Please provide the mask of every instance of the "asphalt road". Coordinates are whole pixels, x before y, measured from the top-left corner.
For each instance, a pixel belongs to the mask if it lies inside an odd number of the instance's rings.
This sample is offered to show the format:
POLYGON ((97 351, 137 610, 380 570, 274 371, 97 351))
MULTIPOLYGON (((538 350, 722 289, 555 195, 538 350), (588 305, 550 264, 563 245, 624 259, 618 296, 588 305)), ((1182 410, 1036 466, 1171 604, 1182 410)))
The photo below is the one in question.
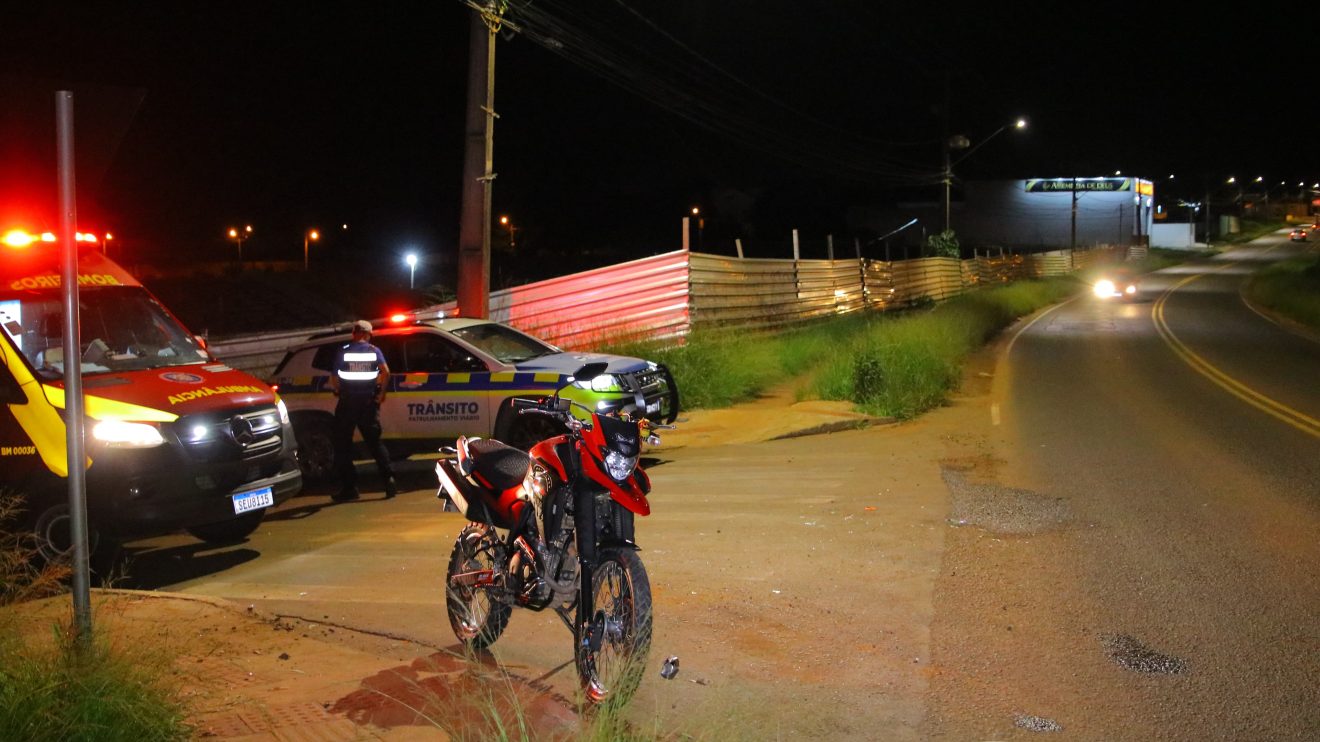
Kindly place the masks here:
POLYGON ((936 598, 935 657, 946 669, 935 681, 924 736, 949 739, 1026 738, 1050 730, 1072 739, 1320 739, 1320 391, 1320 345, 1276 325, 1247 306, 1238 293, 1247 274, 1292 250, 1279 235, 1205 262, 1180 266, 1146 277, 1139 302, 1113 303, 1085 296, 1040 316, 1016 337, 998 366, 990 417, 994 456, 970 464, 951 481, 953 515, 968 525, 951 533, 936 598))

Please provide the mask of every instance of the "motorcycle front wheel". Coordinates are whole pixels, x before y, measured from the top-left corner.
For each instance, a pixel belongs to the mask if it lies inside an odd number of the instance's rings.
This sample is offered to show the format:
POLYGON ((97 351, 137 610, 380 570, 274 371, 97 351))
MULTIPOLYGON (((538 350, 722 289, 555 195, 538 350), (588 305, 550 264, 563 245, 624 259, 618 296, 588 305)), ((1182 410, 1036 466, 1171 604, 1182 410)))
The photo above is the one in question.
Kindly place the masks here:
POLYGON ((464 585, 457 578, 461 575, 485 572, 498 573, 500 566, 496 562, 494 532, 490 527, 472 523, 464 528, 456 539, 448 566, 446 581, 446 603, 449 620, 454 633, 467 650, 480 651, 492 645, 502 633, 510 618, 511 606, 494 600, 487 588, 464 585))
POLYGON ((599 562, 593 573, 593 604, 587 614, 587 625, 580 629, 575 651, 576 665, 588 702, 599 704, 608 700, 626 701, 635 692, 644 671, 652 633, 652 603, 648 577, 640 558, 633 549, 606 548, 601 551, 599 562))

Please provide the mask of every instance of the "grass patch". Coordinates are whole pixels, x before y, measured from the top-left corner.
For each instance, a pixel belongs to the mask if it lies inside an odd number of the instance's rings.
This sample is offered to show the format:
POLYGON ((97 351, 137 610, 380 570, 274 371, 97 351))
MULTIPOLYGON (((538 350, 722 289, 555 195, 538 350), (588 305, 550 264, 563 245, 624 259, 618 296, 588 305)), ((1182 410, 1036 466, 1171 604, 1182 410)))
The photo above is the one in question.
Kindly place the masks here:
POLYGON ((96 635, 86 646, 79 646, 69 625, 53 625, 46 639, 31 639, 22 629, 16 614, 1 607, 61 592, 68 569, 55 565, 38 566, 34 549, 13 525, 21 512, 22 500, 15 492, 0 492, 0 617, 0 740, 43 740, 151 742, 188 739, 191 735, 180 699, 165 680, 169 675, 171 658, 146 648, 118 648, 104 635, 96 635))
POLYGON ((1304 256, 1276 263, 1260 271, 1251 278, 1246 289, 1249 298, 1257 304, 1314 329, 1320 329, 1320 256, 1304 256))
MULTIPOLYGON (((0 625, 0 740, 69 740, 143 742, 182 740, 190 738, 191 730, 186 723, 183 705, 163 679, 169 674, 169 658, 149 654, 147 650, 118 648, 103 636, 97 636, 85 647, 79 647, 69 626, 55 626, 49 642, 25 641, 14 625, 0 625)), ((12 615, 4 623, 13 623, 12 615)))

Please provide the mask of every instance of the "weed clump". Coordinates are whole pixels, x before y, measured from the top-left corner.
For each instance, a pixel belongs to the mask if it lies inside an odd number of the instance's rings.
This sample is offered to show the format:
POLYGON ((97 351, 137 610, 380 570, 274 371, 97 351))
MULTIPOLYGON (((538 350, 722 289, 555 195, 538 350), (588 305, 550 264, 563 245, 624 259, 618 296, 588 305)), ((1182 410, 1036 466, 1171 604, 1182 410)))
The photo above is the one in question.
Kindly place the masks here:
POLYGON ((10 491, 0 491, 0 740, 29 740, 158 742, 187 739, 191 735, 180 700, 165 680, 169 672, 169 657, 116 646, 104 635, 93 636, 90 641, 80 642, 70 624, 53 625, 47 638, 29 636, 13 609, 16 604, 61 593, 69 570, 64 565, 41 562, 29 535, 16 526, 24 504, 20 495, 10 491))

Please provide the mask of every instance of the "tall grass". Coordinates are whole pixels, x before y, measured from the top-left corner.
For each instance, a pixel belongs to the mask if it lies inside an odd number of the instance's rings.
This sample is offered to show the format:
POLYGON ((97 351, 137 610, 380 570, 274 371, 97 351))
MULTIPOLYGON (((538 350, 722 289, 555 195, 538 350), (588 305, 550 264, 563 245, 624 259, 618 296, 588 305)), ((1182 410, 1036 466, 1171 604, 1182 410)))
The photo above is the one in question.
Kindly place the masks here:
POLYGON ((1252 301, 1311 328, 1320 329, 1320 256, 1311 255, 1291 259, 1274 264, 1262 270, 1252 277, 1247 287, 1247 293, 1252 301))
POLYGON ((851 401, 867 413, 905 419, 942 404, 950 390, 958 383, 965 358, 1015 319, 1064 298, 1078 289, 1075 279, 1059 278, 1036 281, 1027 281, 974 291, 938 305, 931 311, 897 317, 873 324, 867 331, 829 359, 817 375, 813 387, 820 398, 851 401))
POLYGON ((716 408, 755 398, 768 388, 794 377, 807 377, 802 393, 826 399, 851 400, 869 412, 906 418, 938 404, 957 380, 963 357, 1016 318, 1060 299, 1078 289, 1076 278, 1057 278, 979 289, 939 305, 895 314, 858 313, 817 322, 778 333, 734 332, 704 329, 693 332, 684 346, 660 347, 650 344, 616 345, 609 351, 648 358, 667 365, 675 376, 684 409, 716 408))

